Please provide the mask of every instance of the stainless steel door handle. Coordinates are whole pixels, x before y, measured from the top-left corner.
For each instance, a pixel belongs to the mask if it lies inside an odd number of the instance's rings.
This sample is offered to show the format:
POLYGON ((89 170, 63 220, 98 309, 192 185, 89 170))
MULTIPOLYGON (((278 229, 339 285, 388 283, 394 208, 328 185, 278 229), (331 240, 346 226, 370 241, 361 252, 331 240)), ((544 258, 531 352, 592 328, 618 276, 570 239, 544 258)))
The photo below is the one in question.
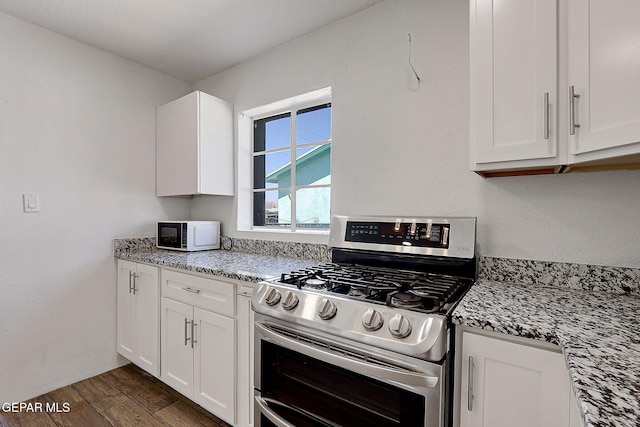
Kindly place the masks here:
POLYGON ((184 330, 184 345, 187 346, 190 339, 188 336, 188 326, 191 322, 186 318, 185 317, 184 330))
POLYGON ((285 420, 272 410, 269 406, 270 403, 275 406, 280 406, 289 410, 300 414, 304 417, 311 419, 317 424, 328 427, 341 427, 340 425, 310 412, 297 408, 269 398, 263 398, 259 396, 255 396, 255 401, 259 408, 261 414, 262 414, 278 427, 296 427, 285 420))
POLYGON ((549 139, 550 115, 549 92, 544 92, 543 120, 543 135, 544 139, 549 139))
POLYGON ((193 289, 189 287, 182 287, 181 289, 185 291, 197 294, 201 293, 199 289, 193 289))
POLYGON ((195 329, 197 325, 197 324, 194 319, 191 323, 191 348, 194 348, 194 346, 197 341, 195 338, 195 329))
POLYGON ((255 401, 259 408, 261 414, 262 414, 270 421, 278 427, 295 427, 294 425, 289 423, 283 419, 270 408, 265 400, 259 396, 255 396, 255 401))
POLYGON ((132 293, 134 288, 133 282, 133 278, 135 275, 135 273, 131 271, 129 274, 129 293, 132 293))
POLYGON ((467 397, 468 403, 467 407, 468 411, 472 411, 473 407, 473 397, 474 399, 473 390, 473 380, 474 362, 473 357, 469 355, 468 378, 468 384, 467 397))
POLYGON ((580 124, 576 123, 575 110, 575 99, 579 99, 580 95, 575 93, 574 86, 569 86, 569 118, 570 122, 569 125, 570 135, 575 135, 575 129, 580 127, 580 124))
POLYGON ((136 280, 139 276, 139 275, 134 273, 133 276, 133 288, 132 286, 133 295, 135 295, 138 290, 137 288, 136 290, 136 280))

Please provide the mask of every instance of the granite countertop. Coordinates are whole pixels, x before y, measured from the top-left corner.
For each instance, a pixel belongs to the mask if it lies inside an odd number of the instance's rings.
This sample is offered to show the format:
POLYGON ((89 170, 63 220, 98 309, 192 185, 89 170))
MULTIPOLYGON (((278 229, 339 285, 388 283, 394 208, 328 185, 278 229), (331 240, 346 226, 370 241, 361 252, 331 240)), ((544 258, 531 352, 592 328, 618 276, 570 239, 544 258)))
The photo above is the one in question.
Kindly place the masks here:
POLYGON ((148 263, 166 267, 178 268, 183 270, 207 274, 250 282, 257 282, 278 276, 282 273, 318 265, 318 261, 270 255, 215 250, 198 252, 181 252, 153 249, 135 251, 123 251, 115 253, 117 258, 138 262, 148 263))
MULTIPOLYGON (((564 355, 585 427, 640 427, 640 279, 640 270, 516 260, 482 258, 480 277, 496 277, 500 281, 478 280, 453 312, 453 323, 546 342, 558 345, 564 355)), ((147 239, 115 239, 115 254, 117 258, 252 282, 278 277, 281 273, 314 266, 329 260, 329 250, 327 246, 289 243, 277 244, 238 239, 233 240, 234 251, 177 252, 156 249, 154 240, 147 239)))
POLYGON ((455 310, 453 316, 453 323, 557 344, 563 352, 585 426, 636 427, 640 425, 640 298, 594 291, 582 291, 552 286, 515 284, 480 280, 474 285, 455 310))

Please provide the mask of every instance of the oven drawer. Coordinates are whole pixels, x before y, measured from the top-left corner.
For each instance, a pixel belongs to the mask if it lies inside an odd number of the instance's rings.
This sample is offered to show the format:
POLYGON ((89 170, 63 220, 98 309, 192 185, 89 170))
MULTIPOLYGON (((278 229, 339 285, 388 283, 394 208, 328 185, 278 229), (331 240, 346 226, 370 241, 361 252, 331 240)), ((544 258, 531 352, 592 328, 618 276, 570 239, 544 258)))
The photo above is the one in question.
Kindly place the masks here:
POLYGON ((444 365, 414 359, 376 349, 353 345, 344 341, 296 326, 277 324, 256 315, 255 329, 256 355, 255 386, 255 423, 256 427, 287 426, 346 426, 355 425, 421 427, 439 427, 443 425, 444 365))
POLYGON ((224 315, 231 317, 235 315, 235 284, 184 273, 162 269, 162 296, 169 298, 224 315))

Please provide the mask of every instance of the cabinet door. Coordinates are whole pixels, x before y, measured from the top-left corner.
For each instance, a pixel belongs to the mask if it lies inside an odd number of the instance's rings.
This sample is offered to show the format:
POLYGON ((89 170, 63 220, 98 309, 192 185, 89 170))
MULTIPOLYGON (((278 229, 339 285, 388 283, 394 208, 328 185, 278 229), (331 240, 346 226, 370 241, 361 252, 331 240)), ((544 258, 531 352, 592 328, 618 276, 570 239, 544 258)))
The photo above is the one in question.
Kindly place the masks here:
POLYGON ((550 159, 543 164, 556 164, 557 140, 556 124, 557 50, 557 0, 470 0, 471 128, 471 138, 472 168, 481 170, 487 167, 480 164, 529 159, 550 159))
POLYGON ((462 339, 462 377, 460 427, 565 427, 569 425, 569 379, 562 354, 550 351, 465 332, 462 339))
POLYGON ((230 318, 201 309, 195 307, 194 314, 196 329, 196 338, 194 359, 195 365, 194 395, 193 400, 225 421, 231 424, 235 424, 235 378, 236 342, 235 319, 230 318))
POLYGON ((636 0, 616 0, 604 1, 582 0, 567 0, 568 38, 568 83, 580 97, 572 101, 575 107, 574 115, 579 126, 570 138, 570 154, 580 154, 620 146, 619 152, 593 153, 597 157, 609 157, 616 155, 640 153, 640 147, 627 147, 640 141, 640 85, 638 81, 640 74, 640 50, 637 43, 640 38, 640 3, 636 0), (632 151, 621 151, 625 148, 632 151))
POLYGON ((157 129, 156 137, 157 183, 157 196, 187 195, 198 193, 198 131, 198 93, 194 92, 162 106, 158 107, 156 123, 157 129))
POLYGON ((159 344, 160 340, 159 280, 158 268, 148 265, 138 264, 136 277, 134 282, 135 286, 135 329, 137 349, 136 349, 134 362, 143 369, 157 377, 160 375, 159 360, 160 348, 159 344))
POLYGON ((117 287, 117 352, 132 362, 136 357, 136 342, 136 327, 135 298, 132 291, 133 279, 137 267, 135 263, 124 260, 118 260, 117 265, 118 272, 117 287))
POLYGON ((156 146, 157 166, 157 196, 167 196, 203 194, 234 195, 233 142, 233 106, 228 102, 199 91, 196 91, 183 97, 157 108, 157 142, 156 146))
POLYGON ((192 332, 193 308, 188 305, 162 297, 161 308, 161 327, 162 349, 162 372, 161 379, 167 384, 189 398, 193 398, 193 359, 192 332))

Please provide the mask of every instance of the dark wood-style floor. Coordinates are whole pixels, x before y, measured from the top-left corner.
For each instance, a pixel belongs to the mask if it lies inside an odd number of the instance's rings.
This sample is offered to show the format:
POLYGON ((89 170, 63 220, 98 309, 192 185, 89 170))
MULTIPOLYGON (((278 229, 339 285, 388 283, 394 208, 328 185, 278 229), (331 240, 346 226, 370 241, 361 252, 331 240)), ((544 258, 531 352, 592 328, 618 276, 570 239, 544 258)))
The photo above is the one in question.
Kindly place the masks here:
POLYGON ((197 426, 230 427, 228 425, 149 374, 133 365, 129 364, 125 366, 51 392, 27 401, 27 403, 41 403, 43 411, 15 413, 0 411, 0 427, 32 427, 61 426, 72 427, 115 426, 178 426, 182 427, 197 426), (60 412, 46 411, 46 403, 57 403, 60 412), (64 403, 68 403, 69 411, 63 413, 64 403))

